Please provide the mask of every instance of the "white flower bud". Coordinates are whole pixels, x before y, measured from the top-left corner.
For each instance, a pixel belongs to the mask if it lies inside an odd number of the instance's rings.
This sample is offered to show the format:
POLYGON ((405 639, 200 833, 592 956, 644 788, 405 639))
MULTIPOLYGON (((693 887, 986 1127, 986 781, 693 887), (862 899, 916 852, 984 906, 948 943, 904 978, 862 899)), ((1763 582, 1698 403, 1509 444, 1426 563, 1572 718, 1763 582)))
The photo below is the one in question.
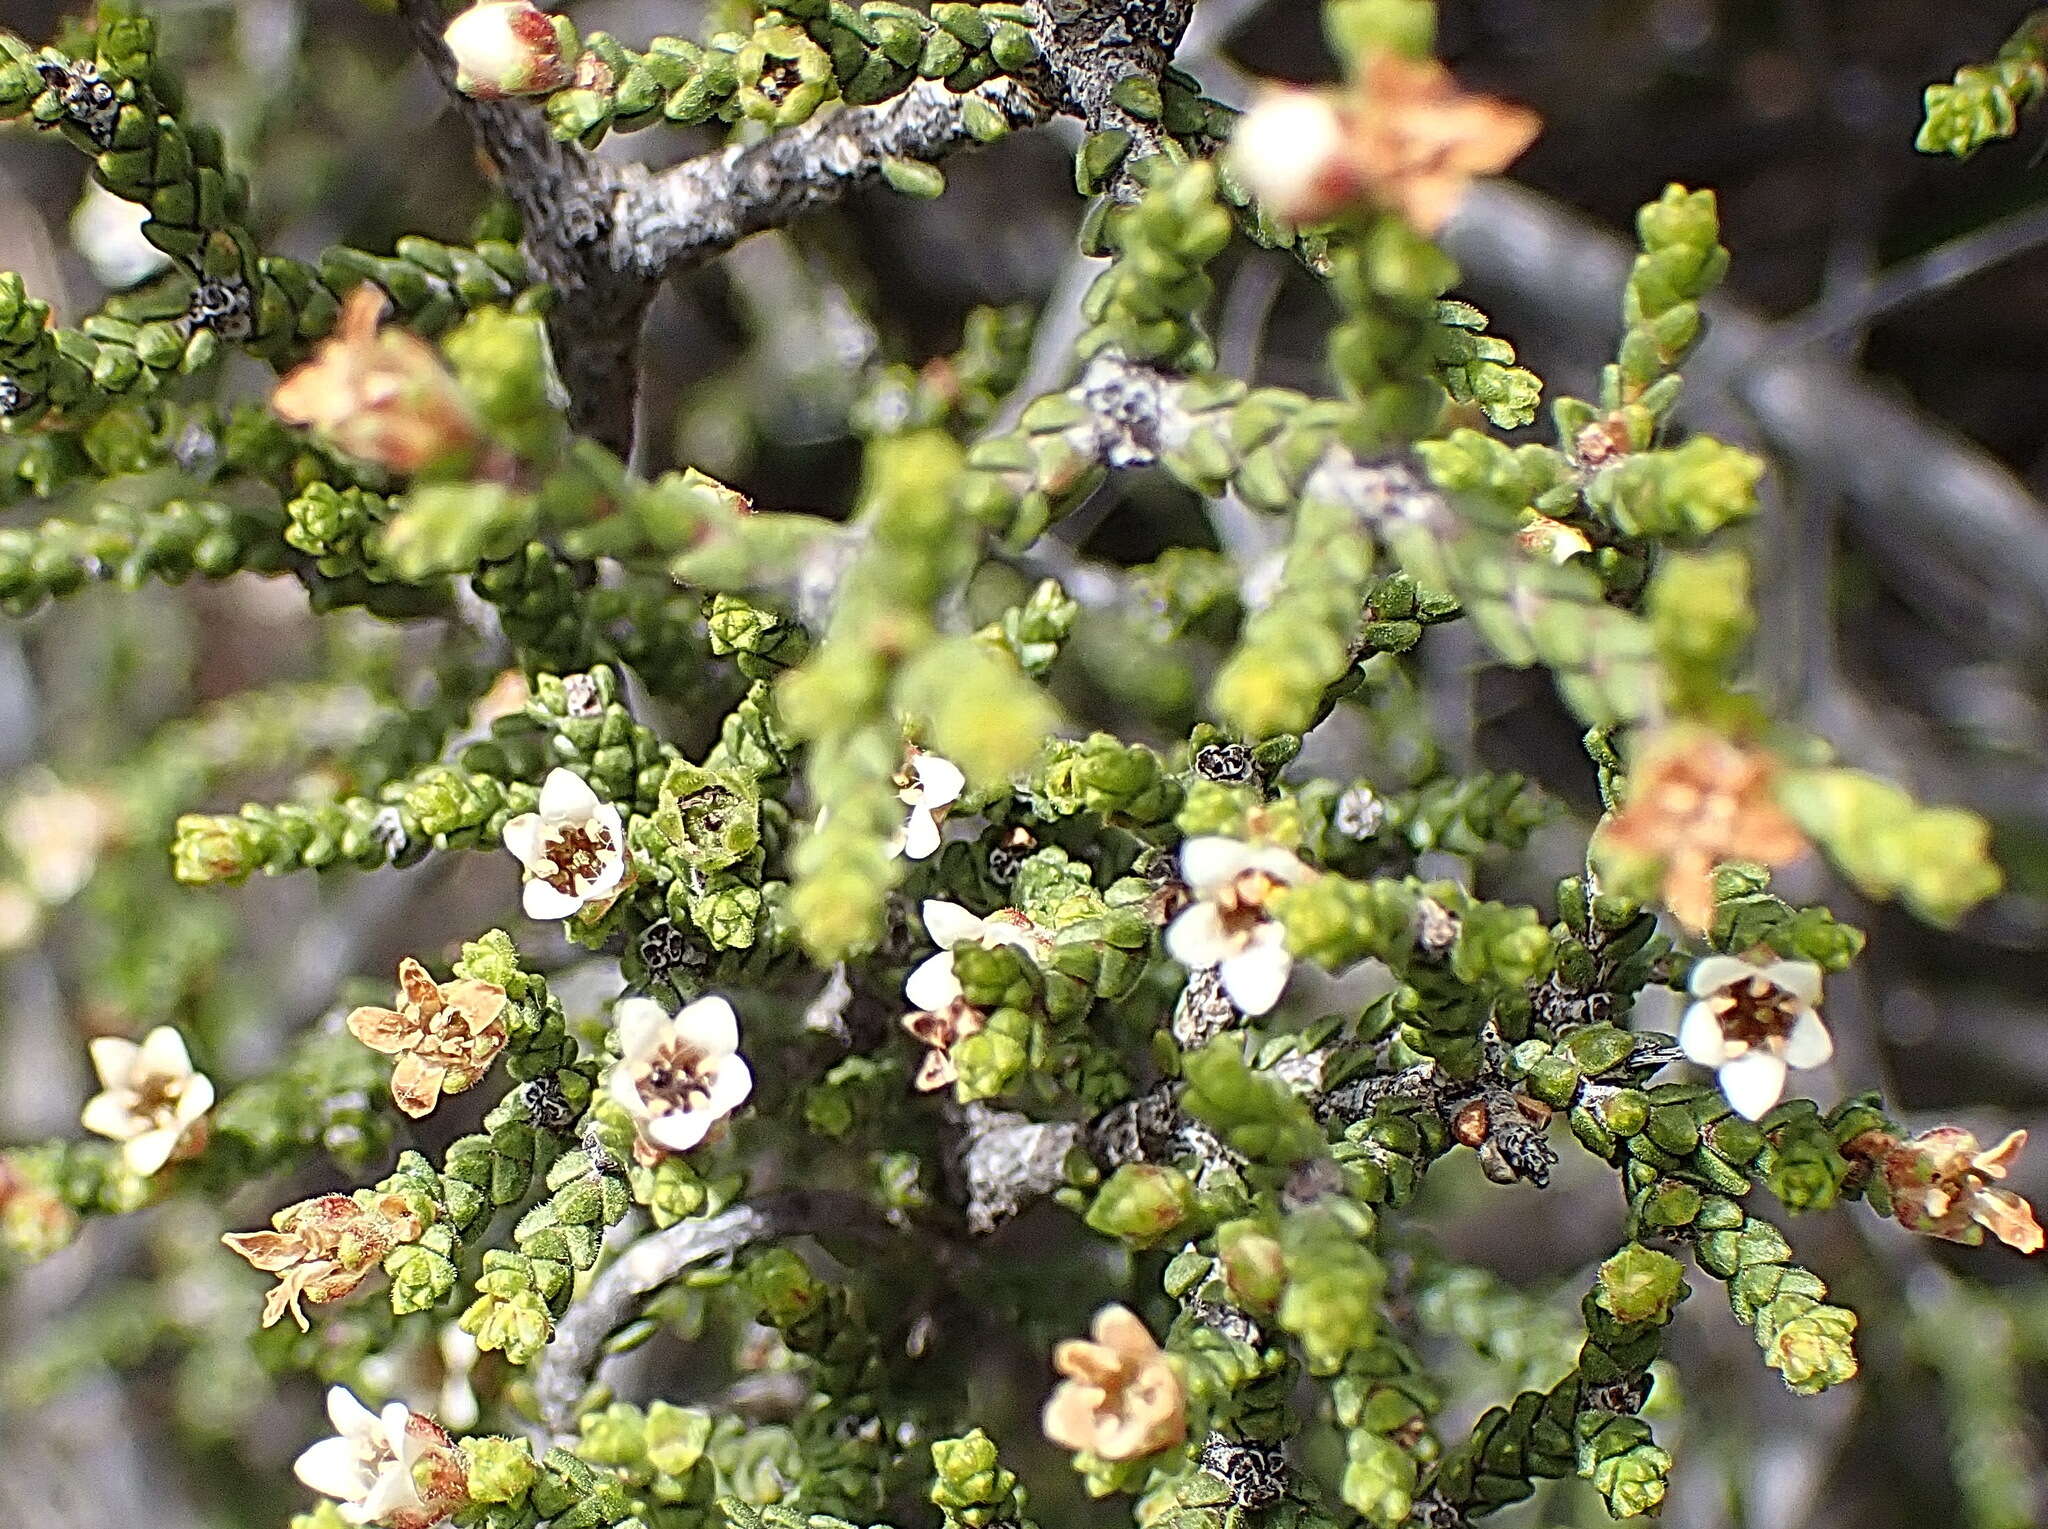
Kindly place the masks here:
POLYGON ((578 48, 566 21, 549 15, 527 0, 485 0, 458 15, 448 26, 443 37, 458 67, 457 86, 465 95, 484 100, 551 93, 571 83, 578 48))

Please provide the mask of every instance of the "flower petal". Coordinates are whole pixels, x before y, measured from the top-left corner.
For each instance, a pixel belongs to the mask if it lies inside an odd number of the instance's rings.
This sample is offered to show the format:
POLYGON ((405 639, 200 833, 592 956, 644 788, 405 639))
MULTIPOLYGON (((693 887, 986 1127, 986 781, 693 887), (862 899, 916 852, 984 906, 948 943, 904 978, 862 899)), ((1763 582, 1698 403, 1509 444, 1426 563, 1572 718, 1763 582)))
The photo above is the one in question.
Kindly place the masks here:
POLYGON ((123 1141, 137 1134, 147 1126, 134 1112, 134 1095, 124 1092, 110 1091, 100 1092, 90 1099, 81 1112, 80 1120, 84 1129, 112 1140, 123 1141))
POLYGON ((700 998, 686 1006, 675 1016, 674 1029, 679 1038, 717 1056, 729 1055, 737 1050, 739 1039, 737 1019, 730 1003, 721 996, 711 995, 700 998))
POLYGON ((961 905, 938 899, 927 899, 922 906, 921 913, 928 935, 941 949, 949 949, 959 944, 981 939, 986 922, 961 905))
POLYGON ((595 813, 601 801, 582 777, 565 768, 556 767, 545 779, 539 797, 538 810, 542 819, 549 823, 586 820, 595 813))
POLYGON ((409 1117, 419 1119, 431 1114, 438 1105, 447 1077, 447 1068, 427 1062, 416 1052, 407 1052, 399 1059, 391 1080, 391 1092, 395 1103, 409 1117))
POLYGON ((376 1436, 378 1425, 378 1415, 365 1405, 346 1387, 337 1385, 329 1388, 326 1398, 326 1409, 331 1424, 343 1438, 369 1440, 376 1436))
POLYGON ((357 1449, 347 1436, 321 1440, 299 1455, 294 1463, 294 1474, 301 1483, 321 1495, 344 1502, 354 1502, 369 1489, 372 1479, 362 1467, 357 1449))
POLYGON ((1972 1198, 1970 1208, 1972 1217, 2001 1242, 2021 1252, 2030 1254, 2040 1252, 2044 1245, 2044 1233, 2027 1201, 2012 1191, 2000 1188, 1984 1188, 1972 1198))
POLYGON ((639 1092, 631 1069, 623 1064, 616 1064, 607 1072, 605 1086, 610 1096, 631 1118, 640 1119, 648 1113, 648 1107, 639 1092))
POLYGON ((954 970, 953 957, 949 951, 942 951, 924 961, 909 974, 904 989, 906 1000, 917 1010, 941 1010, 963 995, 962 989, 954 970))
POLYGON ((1221 836, 1201 836, 1185 840, 1180 851, 1181 874, 1198 897, 1226 884, 1250 867, 1255 857, 1251 848, 1240 841, 1221 836))
POLYGON ((1747 961, 1729 955, 1713 955, 1700 960, 1693 968, 1688 981, 1689 991, 1696 996, 1709 996, 1723 988, 1758 974, 1759 969, 1747 961))
POLYGON ((1822 998, 1822 971, 1818 965, 1809 961, 1779 961, 1764 967, 1761 973, 1766 979, 1785 991, 1793 994, 1807 1004, 1817 1006, 1822 998))
POLYGON ((545 826, 539 813, 526 813, 508 820, 502 832, 503 846, 526 866, 540 860, 545 826))
POLYGON ((358 1041, 378 1052, 389 1055, 405 1049, 419 1038, 420 1026, 411 1018, 394 1010, 365 1006, 351 1011, 345 1022, 349 1031, 358 1041))
POLYGON ((905 856, 913 860, 924 860, 936 853, 942 843, 942 834, 936 817, 930 809, 921 805, 913 808, 905 830, 902 851, 905 856))
POLYGON ((91 1061, 103 1087, 111 1089, 124 1086, 135 1068, 141 1048, 132 1041, 121 1037, 96 1037, 89 1042, 88 1048, 91 1061))
POLYGON ((642 995, 621 1000, 613 1008, 613 1021, 618 1034, 621 1057, 629 1061, 637 1061, 647 1056, 669 1034, 671 1026, 670 1016, 664 1005, 642 995))
POLYGON ((1679 1026, 1678 1044, 1688 1059, 1704 1067, 1717 1068, 1727 1059, 1725 1037, 1717 1012, 1709 1003, 1697 1002, 1688 1006, 1679 1026))
POLYGON ((1225 928, 1220 911, 1210 902, 1196 902, 1182 911, 1167 928, 1164 947, 1174 959, 1192 970, 1213 968, 1236 951, 1240 944, 1225 928))
POLYGON ((1289 980, 1293 959, 1284 944, 1284 933, 1274 924, 1272 932, 1282 937, 1274 939, 1257 938, 1247 949, 1222 961, 1217 969, 1223 990, 1239 1010, 1248 1016, 1263 1016, 1277 1004, 1289 980))
POLYGON ((1785 1040, 1782 1054, 1788 1066, 1802 1070, 1820 1067, 1832 1057, 1834 1049, 1831 1036, 1820 1016, 1809 1008, 1801 1012, 1785 1040))
POLYGON ((1787 1070, 1785 1062, 1771 1051, 1759 1047, 1723 1064, 1719 1070, 1719 1084, 1730 1105, 1746 1119, 1754 1121, 1767 1114, 1783 1095, 1787 1070))
POLYGON ((122 1148, 124 1162, 131 1171, 142 1177, 152 1177, 167 1164, 184 1134, 178 1125, 173 1124, 146 1131, 125 1141, 122 1148))
POLYGON ((522 892, 522 906, 527 916, 537 921, 549 921, 571 917, 583 907, 585 899, 561 892, 545 881, 534 879, 526 882, 522 892))
POLYGON ((708 1079, 707 1097, 702 1107, 706 1113, 719 1117, 729 1115, 743 1105, 750 1096, 753 1084, 750 1068, 742 1057, 732 1053, 720 1061, 708 1079))
POLYGON ((700 1144, 719 1117, 706 1110, 676 1111, 645 1122, 641 1133, 658 1146, 670 1152, 687 1152, 700 1144))
POLYGON ((185 1041, 179 1031, 169 1026, 158 1026, 146 1034, 139 1050, 138 1062, 152 1075, 168 1078, 180 1078, 190 1075, 193 1069, 185 1041))
POLYGON ((936 754, 920 751, 912 760, 912 769, 921 791, 921 806, 935 810, 949 806, 960 798, 966 786, 965 775, 956 764, 936 754))
POLYGON ((175 1118, 181 1126, 189 1125, 212 1109, 216 1096, 215 1087, 207 1075, 195 1072, 187 1079, 179 1097, 175 1118))

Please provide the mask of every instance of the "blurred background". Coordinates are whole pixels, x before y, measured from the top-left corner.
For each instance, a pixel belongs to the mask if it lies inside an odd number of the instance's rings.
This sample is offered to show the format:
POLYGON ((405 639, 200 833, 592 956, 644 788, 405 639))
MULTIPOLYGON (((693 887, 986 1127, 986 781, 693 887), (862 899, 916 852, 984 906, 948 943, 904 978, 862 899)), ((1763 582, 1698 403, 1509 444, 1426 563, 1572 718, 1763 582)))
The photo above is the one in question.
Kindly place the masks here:
MULTIPOLYGON (((1682 419, 1768 456, 1767 512, 1754 527, 1763 615, 1757 687, 1850 760, 1992 817, 2010 890, 1951 933, 1866 903, 1809 864, 1780 884, 1870 931, 1866 956, 1829 988, 1838 1059, 1819 1096, 1880 1086, 1913 1126, 2048 1127, 2048 292, 2048 112, 1964 165, 1912 151, 1922 87, 1996 51, 2022 7, 1962 0, 1444 0, 1442 50, 1465 83, 1534 105, 1548 128, 1507 184, 1475 194, 1448 235, 1474 300, 1556 394, 1589 392, 1614 342, 1632 212, 1673 180, 1717 190, 1734 267, 1711 341, 1690 369, 1682 419)), ((226 1081, 259 1073, 294 1035, 362 1000, 383 1002, 399 954, 442 947, 507 916, 512 871, 487 855, 377 877, 293 878, 229 893, 176 891, 162 849, 176 812, 345 787, 379 729, 453 653, 443 632, 310 612, 296 583, 250 577, 180 589, 90 590, 0 630, 0 1142, 71 1133, 88 1086, 83 1037, 179 1022, 226 1081), (253 714, 231 697, 320 677, 280 712, 253 714)), ((858 460, 848 418, 874 365, 948 353, 977 305, 1044 313, 1016 394, 1054 387, 1092 265, 1075 257, 1069 142, 1054 128, 948 164, 950 195, 932 204, 877 194, 788 232, 761 236, 665 293, 650 328, 641 466, 699 465, 774 507, 839 511, 858 460)), ((1916 1240, 1854 1208, 1792 1226, 1795 1248, 1863 1317, 1864 1380, 1812 1401, 1786 1396, 1708 1281, 1681 1315, 1657 1430, 1679 1461, 1665 1521, 1688 1529, 1944 1523, 2007 1529, 2048 1521, 2040 1420, 2048 1384, 2048 1285, 2038 1261, 1916 1240)), ((324 1166, 226 1208, 180 1206, 90 1227, 79 1246, 0 1285, 0 1519, 61 1529, 137 1521, 162 1529, 278 1524, 298 1505, 286 1467, 315 1429, 313 1383, 269 1374, 344 1361, 370 1329, 251 1335, 259 1280, 212 1241, 335 1179, 324 1166)), ((159 0, 168 56, 255 177, 258 228, 271 248, 308 258, 335 241, 381 251, 406 231, 462 240, 490 197, 468 141, 389 18, 350 0, 159 0)), ((1417 1302, 1415 1321, 1465 1385, 1450 1420, 1562 1372, 1589 1263, 1612 1248, 1621 1210, 1608 1174, 1582 1162, 1547 1194, 1482 1192, 1468 1162, 1447 1164, 1431 1193, 1445 1250, 1496 1275, 1417 1302)), ((1397 753, 1532 775, 1562 809, 1524 863, 1468 867, 1494 894, 1536 898, 1576 861, 1595 794, 1574 729, 1540 677, 1492 669, 1458 627, 1434 630, 1391 694, 1384 736, 1337 736, 1311 757, 1335 774, 1397 753)), ((148 271, 121 206, 83 191, 82 157, 57 140, 0 130, 0 260, 71 322, 148 271)), ((1327 310, 1312 282, 1278 256, 1245 249, 1225 263, 1217 330, 1226 369, 1316 391, 1327 310)), ((1241 102, 1251 76, 1329 76, 1309 0, 1204 0, 1184 61, 1219 98, 1241 102)), ((1262 528, 1217 524, 1169 482, 1126 478, 1062 528, 1061 562, 1143 563, 1173 544, 1255 546, 1262 528)), ((1112 624, 1061 681, 1070 713, 1132 734, 1185 735, 1202 656, 1163 656, 1135 722, 1112 624)), ((459 1348, 421 1340, 390 1358, 390 1384, 459 1415, 472 1378, 459 1348)), ((571 12, 632 42, 705 24, 698 0, 601 0, 571 12)), ((360 1183, 380 1169, 392 1127, 361 1099, 333 1103, 330 1145, 360 1183)), ((602 152, 665 162, 711 147, 708 136, 658 131, 611 140, 602 152)), ((1516 1523, 1601 1522, 1593 1498, 1562 1488, 1510 1513, 1516 1523)), ((50 0, 3 0, 0 23, 39 43, 66 9, 50 0)), ((616 979, 594 963, 566 973, 593 1012, 616 979)), ((2048 1200, 2047 1146, 2018 1168, 2014 1187, 2048 1200)), ((0 525, 83 508, 11 501, 0 488, 0 525)))

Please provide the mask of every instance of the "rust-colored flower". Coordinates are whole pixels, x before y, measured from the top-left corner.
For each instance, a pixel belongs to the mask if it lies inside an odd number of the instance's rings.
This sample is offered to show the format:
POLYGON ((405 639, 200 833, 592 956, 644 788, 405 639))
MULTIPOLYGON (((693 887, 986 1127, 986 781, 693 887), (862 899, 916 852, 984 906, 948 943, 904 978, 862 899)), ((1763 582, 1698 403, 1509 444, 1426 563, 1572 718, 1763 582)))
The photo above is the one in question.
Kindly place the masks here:
POLYGON ((1634 768, 1627 802, 1599 830, 1603 849, 1661 863, 1663 899, 1676 917, 1689 928, 1704 933, 1713 918, 1712 872, 1718 864, 1736 859, 1780 867, 1797 859, 1807 848, 1806 840, 1772 795, 1776 764, 1768 754, 1739 746, 1715 734, 1691 728, 1671 731, 1652 742, 1634 768))
POLYGON ((1108 1462, 1132 1459, 1178 1444, 1185 1436, 1185 1391, 1178 1374, 1140 1319, 1123 1306, 1113 1304, 1096 1313, 1089 1339, 1068 1340, 1057 1345, 1053 1365, 1065 1377, 1045 1407, 1042 1426, 1048 1439, 1064 1448, 1089 1452, 1108 1462))
POLYGON ((409 1116, 420 1119, 434 1110, 443 1094, 456 1094, 470 1088, 484 1076, 508 1040, 503 1014, 508 999, 503 987, 470 979, 439 985, 419 962, 409 957, 399 964, 398 1010, 360 1006, 346 1018, 353 1036, 378 1052, 399 1056, 391 1082, 394 1101, 409 1116))
POLYGON ((266 1296, 262 1326, 268 1329, 289 1312, 302 1332, 309 1327, 300 1301, 318 1304, 341 1299, 360 1285, 395 1247, 419 1239, 424 1225, 402 1197, 392 1194, 376 1195, 367 1207, 348 1195, 328 1194, 287 1206, 273 1217, 274 1230, 225 1234, 222 1242, 257 1268, 277 1276, 278 1282, 266 1296))
POLYGON ((1464 92, 1439 62, 1382 52, 1366 62, 1354 94, 1286 86, 1268 89, 1236 127, 1231 152, 1232 163, 1252 191, 1276 215, 1294 222, 1325 222, 1352 205, 1368 201, 1398 214, 1419 232, 1433 236, 1451 216, 1473 178, 1501 172, 1532 143, 1542 124, 1535 113, 1495 98, 1464 92))
POLYGON ((467 455, 481 443, 478 425, 452 374, 431 345, 401 327, 378 328, 387 301, 381 291, 367 284, 357 287, 346 299, 334 334, 320 345, 313 358, 286 375, 272 395, 272 410, 289 423, 312 428, 347 454, 405 476, 467 455))
POLYGON ((1889 1146, 1880 1161, 1898 1221, 1910 1230, 1973 1246, 1982 1243, 1986 1230, 2001 1242, 2026 1254, 2040 1252, 2044 1244, 2044 1233, 2027 1201, 2015 1192, 1998 1186, 2025 1146, 2028 1133, 2016 1129, 1986 1152, 1969 1130, 1943 1125, 1889 1146))
POLYGON ((905 1014, 901 1019, 905 1029, 927 1048, 914 1082, 917 1091, 928 1092, 951 1086, 958 1078, 957 1068, 951 1056, 951 1048, 960 1041, 985 1029, 985 1016, 960 996, 954 996, 942 1008, 905 1014))

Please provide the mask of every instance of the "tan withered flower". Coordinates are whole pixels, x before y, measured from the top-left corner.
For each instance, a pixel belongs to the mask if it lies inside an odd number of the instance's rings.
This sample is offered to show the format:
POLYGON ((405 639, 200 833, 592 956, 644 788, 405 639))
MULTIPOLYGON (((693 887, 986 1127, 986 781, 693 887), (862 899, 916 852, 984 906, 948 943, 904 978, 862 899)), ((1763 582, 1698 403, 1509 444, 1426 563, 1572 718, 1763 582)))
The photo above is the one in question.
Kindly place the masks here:
POLYGON ((503 1017, 508 997, 502 987, 470 979, 439 985, 419 962, 409 957, 399 964, 398 1010, 360 1006, 345 1021, 352 1035, 378 1052, 399 1056, 391 1082, 394 1101, 409 1116, 420 1119, 434 1110, 443 1094, 461 1093, 484 1077, 508 1039, 503 1017))
POLYGON ((1880 1161, 1898 1221, 1909 1230, 1973 1246, 1981 1244, 1986 1231, 2003 1243, 2026 1254, 2042 1251, 2044 1233, 2027 1201, 2013 1191, 1997 1186, 2026 1145, 2027 1132, 2016 1129, 1986 1152, 1971 1132, 1944 1125, 1902 1142, 1890 1142, 1880 1161))
POLYGON ((919 1092, 932 1092, 952 1085, 958 1078, 957 1068, 951 1056, 951 1049, 957 1042, 982 1031, 986 1023, 985 1016, 961 997, 954 997, 943 1008, 906 1014, 901 1018, 905 1029, 927 1049, 913 1084, 919 1092))
POLYGON ((1122 1306, 1113 1304, 1096 1313, 1089 1339, 1064 1340, 1054 1351, 1054 1367, 1065 1377, 1048 1402, 1042 1420, 1046 1437, 1064 1448, 1092 1453, 1107 1462, 1133 1459, 1177 1444, 1185 1437, 1185 1391, 1177 1371, 1139 1318, 1122 1306))
POLYGON ((316 430, 339 450, 403 476, 465 456, 481 443, 477 422, 455 379, 431 345, 401 327, 379 328, 387 299, 367 283, 348 294, 334 334, 319 346, 313 358, 286 375, 272 395, 272 408, 284 421, 316 430))
POLYGON ((377 1195, 367 1209, 347 1194, 329 1194, 290 1205, 272 1217, 275 1230, 224 1234, 222 1242, 261 1271, 276 1274, 278 1282, 266 1296, 262 1326, 268 1329, 289 1312, 302 1332, 308 1328, 301 1300, 318 1304, 341 1299, 360 1285, 395 1247, 416 1240, 424 1229, 421 1220, 399 1195, 377 1195))
POLYGON ((1675 916, 1690 929, 1705 932, 1713 918, 1712 872, 1717 864, 1738 859, 1778 867, 1798 859, 1807 849, 1807 841, 1771 793, 1777 766, 1768 754, 1738 746, 1714 733, 1689 728, 1670 732, 1652 742, 1633 770, 1627 803, 1600 828, 1599 837, 1604 849, 1659 862, 1663 866, 1662 897, 1675 916))
POLYGON ((1355 203, 1368 201, 1397 214, 1422 234, 1434 235, 1449 218, 1474 178, 1500 172, 1526 150, 1541 128, 1535 113, 1495 98, 1464 92, 1439 62, 1382 52, 1365 62, 1354 94, 1288 87, 1270 88, 1236 126, 1231 151, 1232 163, 1255 196, 1275 214, 1292 222, 1325 222, 1355 203))

